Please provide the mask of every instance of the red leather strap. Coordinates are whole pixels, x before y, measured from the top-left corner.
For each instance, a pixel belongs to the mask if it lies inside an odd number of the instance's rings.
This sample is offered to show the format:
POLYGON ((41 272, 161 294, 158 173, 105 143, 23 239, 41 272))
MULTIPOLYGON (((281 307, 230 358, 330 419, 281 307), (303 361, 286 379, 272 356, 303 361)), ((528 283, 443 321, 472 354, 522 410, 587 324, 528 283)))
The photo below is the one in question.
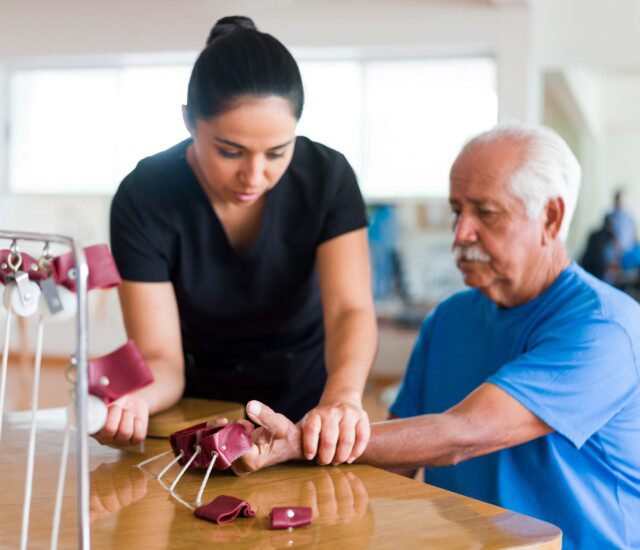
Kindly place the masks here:
POLYGON ((153 382, 153 376, 146 362, 132 340, 115 351, 105 356, 89 361, 88 368, 88 375, 89 393, 98 397, 108 404, 126 394, 141 388, 153 382))
MULTIPOLYGON (((170 434, 169 441, 175 456, 178 457, 181 451, 185 454, 179 462, 181 465, 185 465, 194 454, 198 439, 198 434, 206 430, 207 423, 201 423, 170 434)), ((199 453, 195 460, 191 463, 191 467, 197 467, 202 465, 202 463, 206 458, 203 453, 199 453)))
MULTIPOLYGON (((97 244, 84 249, 89 270, 88 283, 88 290, 100 288, 110 288, 118 285, 122 282, 114 260, 107 244, 97 244)), ((75 292, 76 288, 74 267, 75 263, 72 252, 56 257, 52 262, 52 269, 55 282, 75 292)), ((39 281, 47 277, 48 273, 38 268, 38 260, 25 253, 20 253, 22 257, 20 270, 28 273, 31 280, 39 281)), ((6 286, 6 276, 13 272, 8 266, 4 269, 0 267, 0 283, 6 286)), ((0 250, 0 266, 7 263, 8 250, 0 250)))
POLYGON ((223 524, 228 523, 234 520, 239 516, 249 518, 255 516, 255 512, 248 502, 232 496, 224 495, 220 495, 210 502, 195 509, 194 514, 199 518, 211 521, 218 524, 223 524))
POLYGON ((244 426, 239 423, 232 423, 227 426, 214 428, 208 427, 206 423, 201 423, 175 432, 168 437, 173 451, 177 458, 182 450, 184 454, 179 463, 185 465, 194 454, 197 446, 201 446, 201 451, 192 462, 190 468, 207 467, 212 459, 212 452, 216 452, 218 456, 214 467, 219 470, 226 469, 237 459, 251 449, 252 444, 248 437, 244 426))
POLYGON ((311 524, 312 520, 312 510, 308 507, 276 507, 271 510, 270 515, 270 529, 284 529, 300 527, 311 524))
MULTIPOLYGON (((28 273, 31 280, 37 281, 46 278, 47 274, 38 268, 38 260, 37 260, 28 254, 21 252, 22 261, 20 265, 19 270, 23 271, 28 273)), ((2 285, 6 285, 6 276, 12 274, 12 270, 8 265, 7 259, 10 253, 9 249, 0 250, 0 282, 2 285), (6 264, 6 269, 1 267, 6 264)))
POLYGON ((239 423, 232 423, 225 427, 217 430, 211 435, 201 440, 201 445, 206 455, 210 457, 212 452, 218 452, 218 457, 215 464, 216 469, 222 470, 228 468, 235 460, 239 458, 251 449, 252 444, 248 437, 244 426, 239 423))
MULTIPOLYGON (((119 285, 122 281, 110 251, 108 245, 104 244, 97 244, 84 249, 89 270, 88 283, 88 290, 100 288, 110 288, 119 285)), ((72 253, 67 253, 54 259, 53 264, 54 276, 57 283, 62 285, 75 292, 76 288, 75 277, 74 273, 75 263, 72 253)))

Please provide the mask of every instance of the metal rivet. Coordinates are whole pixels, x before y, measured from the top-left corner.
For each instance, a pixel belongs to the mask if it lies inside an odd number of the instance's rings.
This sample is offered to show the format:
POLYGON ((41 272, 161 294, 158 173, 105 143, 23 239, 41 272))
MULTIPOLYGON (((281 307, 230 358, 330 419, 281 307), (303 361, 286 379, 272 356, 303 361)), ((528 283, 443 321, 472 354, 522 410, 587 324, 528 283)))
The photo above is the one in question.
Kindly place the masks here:
POLYGON ((31 270, 34 271, 38 271, 39 268, 38 267, 36 264, 31 264, 31 270))
POLYGON ((3 262, 0 266, 0 267, 2 270, 6 270, 8 267, 7 263, 5 263, 3 262))
POLYGON ((290 509, 289 508, 286 512, 287 517, 292 518, 296 515, 295 514, 294 510, 290 509))
POLYGON ((71 280, 75 280, 77 278, 78 274, 77 269, 75 268, 73 268, 68 271, 68 275, 71 280))
POLYGON ((110 383, 110 381, 108 377, 106 376, 101 376, 99 380, 99 383, 103 386, 108 386, 110 383))
POLYGON ((220 447, 224 450, 226 450, 226 448, 227 448, 225 444, 224 444, 220 447))

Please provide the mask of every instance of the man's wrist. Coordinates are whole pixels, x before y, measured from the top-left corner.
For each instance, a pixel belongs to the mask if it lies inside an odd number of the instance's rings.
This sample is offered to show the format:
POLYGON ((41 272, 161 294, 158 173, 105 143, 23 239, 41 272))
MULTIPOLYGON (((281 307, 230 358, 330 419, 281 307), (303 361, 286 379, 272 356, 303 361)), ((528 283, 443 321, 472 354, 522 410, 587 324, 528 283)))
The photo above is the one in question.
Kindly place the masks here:
POLYGON ((288 437, 277 441, 269 456, 268 463, 263 465, 262 467, 289 461, 304 459, 302 448, 302 431, 299 425, 295 425, 293 433, 288 437))

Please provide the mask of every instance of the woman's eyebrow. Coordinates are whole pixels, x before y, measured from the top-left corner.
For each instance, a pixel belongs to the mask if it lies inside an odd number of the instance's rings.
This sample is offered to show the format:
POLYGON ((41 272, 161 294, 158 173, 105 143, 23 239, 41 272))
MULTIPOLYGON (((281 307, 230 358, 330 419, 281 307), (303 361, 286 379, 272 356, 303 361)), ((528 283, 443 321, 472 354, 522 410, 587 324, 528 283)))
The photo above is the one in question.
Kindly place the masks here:
MULTIPOLYGON (((241 149, 247 149, 244 145, 215 136, 214 137, 215 140, 230 146, 235 147, 241 149)), ((292 143, 293 139, 290 140, 282 144, 272 147, 267 150, 271 151, 276 150, 284 147, 292 143)))

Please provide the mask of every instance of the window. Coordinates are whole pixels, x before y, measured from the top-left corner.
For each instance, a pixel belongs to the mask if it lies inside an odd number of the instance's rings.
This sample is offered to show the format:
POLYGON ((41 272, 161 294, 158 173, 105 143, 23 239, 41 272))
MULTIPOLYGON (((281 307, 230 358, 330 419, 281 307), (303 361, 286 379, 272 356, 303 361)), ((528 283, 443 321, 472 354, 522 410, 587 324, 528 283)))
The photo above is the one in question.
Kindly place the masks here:
POLYGON ((190 67, 176 66, 84 69, 25 70, 13 72, 10 83, 9 183, 11 191, 25 193, 112 193, 125 175, 133 169, 139 159, 167 148, 187 136, 182 119, 180 107, 185 101, 190 67))
MULTIPOLYGON (((465 59, 365 60, 300 60, 300 66, 305 86, 306 102, 298 132, 343 152, 354 167, 365 195, 370 200, 442 197, 447 194, 449 168, 462 144, 474 134, 492 126, 497 120, 496 68, 493 60, 486 58, 465 59)), ((22 193, 89 193, 110 194, 139 159, 162 150, 187 137, 179 106, 185 102, 190 64, 166 66, 19 70, 10 73, 10 94, 9 187, 12 191, 22 193)))
POLYGON ((441 60, 395 60, 352 62, 301 62, 301 68, 309 100, 300 124, 300 132, 339 150, 345 154, 358 174, 363 192, 368 199, 426 198, 447 196, 449 169, 462 145, 473 135, 491 127, 497 122, 498 110, 495 61, 487 58, 441 60))

